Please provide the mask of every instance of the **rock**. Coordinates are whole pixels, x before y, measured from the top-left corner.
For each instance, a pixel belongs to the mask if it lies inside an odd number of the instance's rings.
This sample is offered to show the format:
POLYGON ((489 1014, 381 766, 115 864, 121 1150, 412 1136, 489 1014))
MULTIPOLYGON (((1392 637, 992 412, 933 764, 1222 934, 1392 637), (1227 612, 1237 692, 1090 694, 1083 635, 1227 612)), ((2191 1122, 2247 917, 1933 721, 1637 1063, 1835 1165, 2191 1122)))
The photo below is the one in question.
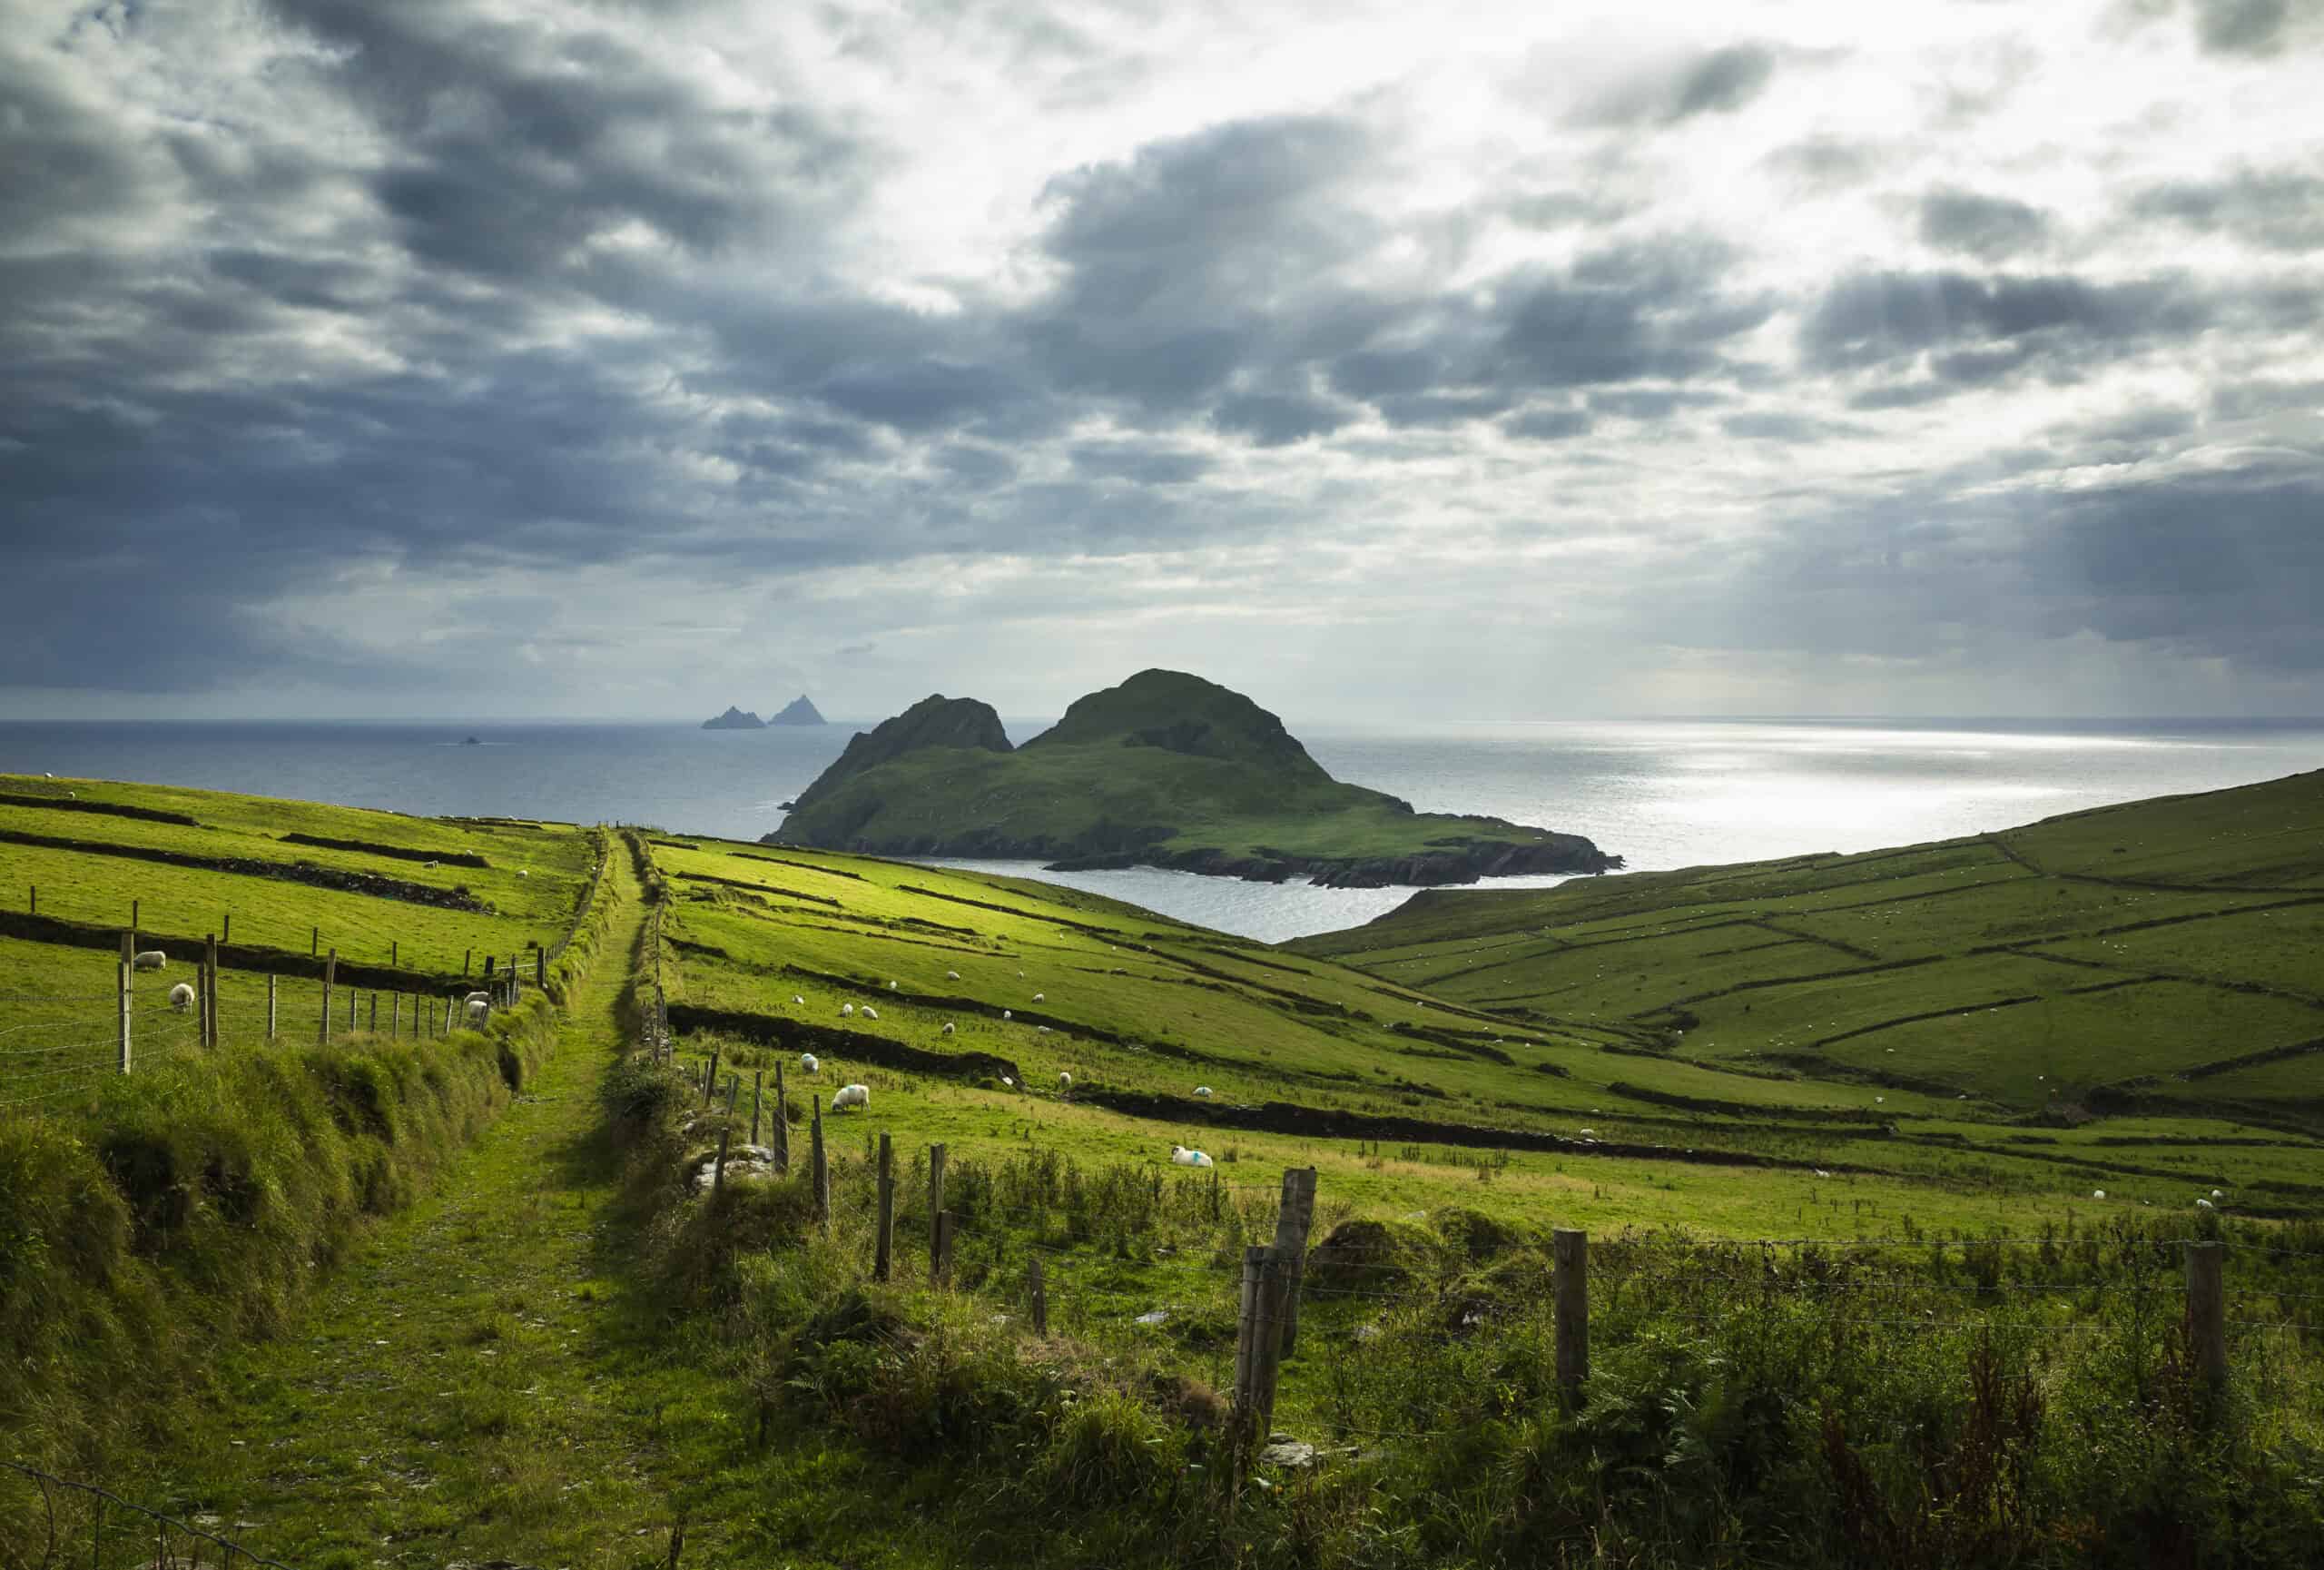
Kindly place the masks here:
POLYGON ((827 723, 808 696, 803 694, 774 715, 767 723, 772 726, 819 726, 827 723))
POLYGON ((764 728, 764 724, 753 711, 743 711, 731 705, 722 715, 703 723, 701 728, 707 730, 746 730, 764 728))
POLYGON ((1256 1460, 1261 1464, 1294 1468, 1305 1468, 1315 1465, 1317 1453, 1315 1446, 1279 1435, 1271 1437, 1271 1443, 1257 1452, 1256 1460))

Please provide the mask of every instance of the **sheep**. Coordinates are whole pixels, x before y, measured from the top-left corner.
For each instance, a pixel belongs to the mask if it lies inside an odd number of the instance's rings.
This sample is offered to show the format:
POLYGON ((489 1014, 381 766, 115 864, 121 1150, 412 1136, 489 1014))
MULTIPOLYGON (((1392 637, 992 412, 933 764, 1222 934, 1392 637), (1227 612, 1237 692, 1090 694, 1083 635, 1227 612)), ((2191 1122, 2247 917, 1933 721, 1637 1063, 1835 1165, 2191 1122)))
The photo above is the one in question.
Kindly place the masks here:
POLYGON ((852 1017, 855 1012, 855 1007, 852 1002, 842 1003, 840 1012, 841 1017, 852 1017))
POLYGON ((1005 1087, 1014 1089, 1016 1082, 1012 1077, 1005 1074, 1000 1077, 1000 1081, 1005 1087))
POLYGON ((1044 1025, 1037 1026, 1037 1033, 1049 1033, 1049 1027, 1044 1025))
POLYGON ((2107 1198, 2106 1192, 2102 1188, 2093 1190, 2093 1199, 2102 1200, 2107 1198))
POLYGON ((867 1086, 859 1083, 842 1086, 832 1096, 832 1110, 835 1112, 850 1107, 868 1108, 869 1091, 867 1086))
POLYGON ((1829 1171, 1822 1169, 1815 1169, 1814 1175, 1819 1179, 1828 1179, 1831 1175, 1829 1171))
POLYGON ((1013 1020, 1013 1011, 1006 1009, 1004 1009, 1002 1017, 1005 1021, 1013 1020))
POLYGON ((1213 1159, 1201 1150, 1173 1145, 1171 1160, 1174 1164, 1193 1168, 1209 1168, 1214 1166, 1213 1159))
POLYGON ((958 981, 961 979, 959 972, 948 970, 946 973, 948 980, 954 981, 958 981))
POLYGON ((1045 992, 1038 992, 1033 996, 1032 1001, 1037 1002, 1045 1002, 1045 992))
POLYGON ((521 879, 528 879, 529 875, 529 869, 519 868, 517 874, 521 879))
POLYGON ((888 990, 896 992, 899 988, 899 982, 892 979, 888 982, 887 986, 888 990))
POLYGON ((166 969, 166 955, 162 950, 142 952, 135 954, 133 963, 133 971, 162 971, 166 969))
POLYGON ((480 1023, 488 1018, 489 1002, 479 998, 470 998, 467 1003, 467 1016, 472 1023, 480 1023))
POLYGON ((876 1022, 880 1017, 875 1008, 866 1004, 862 1012, 865 1018, 876 1022))
POLYGON ((1198 1085, 1193 1093, 1198 1098, 1207 1099, 1213 1096, 1212 1089, 1206 1085, 1198 1085))
POLYGON ((70 790, 65 793, 65 798, 69 800, 77 800, 77 792, 70 790))
POLYGON ((50 780, 54 780, 55 777, 54 774, 49 772, 44 772, 43 775, 44 779, 50 780))
POLYGON ((794 993, 793 1002, 795 1006, 804 1006, 804 1001, 803 996, 794 993))
POLYGON ((2213 1202, 2207 1199, 2198 1198, 2195 1202, 2198 1207, 2208 1210, 2215 1209, 2213 1202))
POLYGON ((810 1075, 819 1072, 820 1063, 816 1056, 812 1053, 803 1053, 800 1061, 803 1071, 810 1075))
POLYGON ((940 1034, 950 1036, 955 1033, 954 1024, 949 1022, 942 1025, 940 1034))
POLYGON ((1061 1091, 1069 1091, 1073 1082, 1071 1074, 1068 1071, 1059 1071, 1059 1080, 1061 1091))
POLYGON ((487 991, 475 991, 467 994, 463 1002, 471 1007, 481 1004, 489 1005, 490 996, 487 991))
POLYGON ((2223 1198, 2223 1190, 2215 1188, 2211 1192, 2211 1197, 2214 1200, 2219 1200, 2223 1198))
POLYGON ((192 1011, 195 995, 192 987, 189 984, 182 982, 172 986, 168 995, 169 1005, 174 1011, 182 1013, 192 1011))
POLYGON ((1582 1137, 1594 1137, 1594 1129, 1589 1128, 1582 1128, 1578 1131, 1579 1135, 1582 1137))

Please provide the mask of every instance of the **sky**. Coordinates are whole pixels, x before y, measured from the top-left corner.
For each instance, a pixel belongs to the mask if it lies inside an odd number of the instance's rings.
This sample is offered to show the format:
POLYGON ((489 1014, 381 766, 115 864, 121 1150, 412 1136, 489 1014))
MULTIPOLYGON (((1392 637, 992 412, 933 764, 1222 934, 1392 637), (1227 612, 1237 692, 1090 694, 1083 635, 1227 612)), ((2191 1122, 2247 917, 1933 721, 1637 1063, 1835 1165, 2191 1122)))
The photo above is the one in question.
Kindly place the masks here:
POLYGON ((1646 5, 974 0, 854 5, 507 0, 0 0, 0 717, 556 716, 687 719, 812 695, 827 714, 879 716, 936 690, 1034 716, 1150 665, 1197 670, 1297 720, 1526 719, 1635 715, 2319 715, 2324 693, 2324 0, 1646 5))

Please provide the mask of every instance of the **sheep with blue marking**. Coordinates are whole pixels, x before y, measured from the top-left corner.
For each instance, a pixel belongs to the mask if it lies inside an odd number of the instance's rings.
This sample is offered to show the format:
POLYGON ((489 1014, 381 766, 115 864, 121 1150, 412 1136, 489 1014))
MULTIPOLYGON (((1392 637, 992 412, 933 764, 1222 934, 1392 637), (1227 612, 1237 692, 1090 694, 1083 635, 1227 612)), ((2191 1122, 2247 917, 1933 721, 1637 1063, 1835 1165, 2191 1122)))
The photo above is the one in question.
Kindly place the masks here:
POLYGON ((1173 1145, 1171 1160, 1174 1164, 1192 1168, 1201 1169, 1213 1167, 1215 1163, 1207 1154, 1201 1150, 1173 1145))
POLYGON ((867 1086, 859 1083, 843 1086, 834 1092, 831 1107, 834 1113, 849 1108, 868 1108, 869 1091, 867 1086))

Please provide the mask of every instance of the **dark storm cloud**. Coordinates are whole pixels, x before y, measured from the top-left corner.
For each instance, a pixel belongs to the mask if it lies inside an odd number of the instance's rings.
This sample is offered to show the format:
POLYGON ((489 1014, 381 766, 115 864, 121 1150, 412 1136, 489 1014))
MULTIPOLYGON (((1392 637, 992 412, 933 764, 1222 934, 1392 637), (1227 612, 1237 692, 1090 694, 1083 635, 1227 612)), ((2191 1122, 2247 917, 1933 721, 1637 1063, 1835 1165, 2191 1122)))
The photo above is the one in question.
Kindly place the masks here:
POLYGON ((2196 35, 2204 50, 2213 53, 2255 55, 2269 55, 2280 51, 2292 10, 2290 0, 2192 0, 2196 35))
POLYGON ((325 71, 340 78, 395 140, 395 156, 371 178, 373 192, 414 252, 438 263, 490 275, 537 274, 558 269, 583 242, 633 220, 686 247, 713 248, 743 239, 778 239, 820 201, 845 194, 863 174, 860 151, 812 114, 793 106, 745 110, 715 107, 700 88, 606 32, 574 26, 562 30, 488 20, 449 0, 411 0, 389 7, 354 0, 267 0, 285 22, 347 52, 325 71))
POLYGON ((1777 62, 1775 53, 1764 45, 1746 41, 1708 51, 1666 69, 1635 78, 1594 101, 1581 116, 1585 122, 1616 126, 1649 123, 1668 125, 1704 114, 1728 113, 1740 109, 1760 94, 1772 78, 1777 62))
POLYGON ((2131 205, 2135 216, 2169 222, 2207 232, 2223 232, 2266 249, 2294 252, 2324 251, 2324 177, 2289 170, 2260 171, 2244 169, 2223 180, 2179 182, 2142 192, 2131 205))
POLYGON ((1964 253, 1986 262, 1998 261, 2040 245, 2047 236, 2050 220, 2041 210, 2015 201, 1953 189, 1940 189, 1925 194, 1920 205, 1919 232, 1923 241, 1933 247, 1964 253))
POLYGON ((1071 461, 1077 473, 1090 479, 1125 480, 1142 484, 1183 485, 1201 478, 1212 466, 1212 460, 1202 453, 1178 449, 1127 442, 1079 443, 1071 449, 1071 461))
POLYGON ((1211 411, 1211 422, 1220 430, 1243 437, 1260 448, 1285 446, 1328 434, 1352 422, 1354 416, 1347 407, 1304 394, 1250 393, 1232 395, 1220 400, 1211 411))

